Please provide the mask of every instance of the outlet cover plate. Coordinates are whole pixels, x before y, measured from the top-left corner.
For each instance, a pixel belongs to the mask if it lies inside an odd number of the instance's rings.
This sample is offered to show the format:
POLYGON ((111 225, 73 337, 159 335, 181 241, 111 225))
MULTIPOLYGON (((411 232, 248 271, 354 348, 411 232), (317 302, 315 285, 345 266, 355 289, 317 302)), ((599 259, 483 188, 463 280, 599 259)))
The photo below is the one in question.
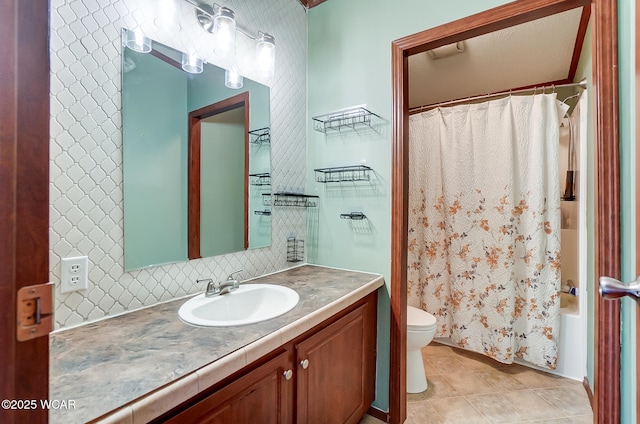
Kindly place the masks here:
POLYGON ((61 292, 66 293, 75 291, 86 290, 88 287, 88 256, 79 256, 77 257, 62 258, 61 263, 61 292))

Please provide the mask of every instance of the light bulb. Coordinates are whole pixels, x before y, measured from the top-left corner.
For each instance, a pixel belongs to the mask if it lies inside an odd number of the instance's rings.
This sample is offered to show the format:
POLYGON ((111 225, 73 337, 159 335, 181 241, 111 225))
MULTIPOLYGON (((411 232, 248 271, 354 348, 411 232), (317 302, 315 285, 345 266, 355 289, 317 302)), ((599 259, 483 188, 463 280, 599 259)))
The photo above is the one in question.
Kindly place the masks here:
POLYGON ((125 45, 130 49, 137 52, 144 53, 149 53, 152 49, 152 41, 142 33, 142 32, 139 28, 134 31, 127 31, 125 45))
POLYGON ((213 33, 215 38, 214 50, 217 55, 222 58, 227 58, 231 57, 235 54, 236 26, 235 15, 233 11, 225 7, 220 7, 215 15, 213 19, 214 23, 213 33))
POLYGON ((182 52, 182 69, 187 72, 194 74, 198 74, 203 72, 203 59, 199 58, 195 53, 186 53, 182 52))
POLYGON ((178 21, 178 15, 179 5, 177 4, 177 0, 158 0, 156 7, 155 24, 161 29, 173 31, 178 31, 181 29, 178 21))
POLYGON ((243 77, 239 74, 233 70, 225 70, 225 86, 232 89, 239 89, 243 87, 243 77))
POLYGON ((273 36, 263 33, 256 44, 256 53, 258 66, 261 74, 266 77, 270 77, 274 75, 275 59, 275 40, 273 36))

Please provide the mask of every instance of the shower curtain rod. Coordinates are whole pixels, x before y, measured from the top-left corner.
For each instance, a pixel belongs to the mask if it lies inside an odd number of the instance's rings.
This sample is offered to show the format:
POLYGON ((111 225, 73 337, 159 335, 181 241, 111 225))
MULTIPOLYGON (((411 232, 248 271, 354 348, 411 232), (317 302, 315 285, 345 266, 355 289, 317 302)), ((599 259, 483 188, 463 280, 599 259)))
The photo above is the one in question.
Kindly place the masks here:
POLYGON ((453 100, 427 105, 420 106, 409 109, 409 114, 413 114, 438 107, 447 105, 451 105, 473 101, 477 100, 503 96, 514 94, 518 94, 530 92, 544 91, 550 89, 554 90, 560 88, 576 87, 586 89, 587 87, 586 81, 584 79, 577 83, 571 83, 545 86, 528 88, 494 93, 453 100))

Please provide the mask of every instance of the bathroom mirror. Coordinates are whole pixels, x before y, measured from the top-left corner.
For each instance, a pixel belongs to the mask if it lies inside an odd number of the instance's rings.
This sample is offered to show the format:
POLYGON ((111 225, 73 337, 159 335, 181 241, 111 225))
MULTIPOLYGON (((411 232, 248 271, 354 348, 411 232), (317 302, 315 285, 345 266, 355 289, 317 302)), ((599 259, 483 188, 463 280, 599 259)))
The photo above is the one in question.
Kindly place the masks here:
POLYGON ((272 245, 270 211, 262 205, 262 194, 270 192, 270 92, 268 87, 245 78, 240 90, 225 87, 225 70, 208 63, 203 64, 203 73, 193 74, 182 71, 182 53, 152 40, 150 53, 140 53, 127 48, 124 42, 127 30, 123 29, 122 66, 123 187, 124 195, 124 266, 126 271, 272 245), (189 194, 197 181, 190 181, 190 113, 223 102, 241 94, 247 97, 241 113, 243 117, 242 122, 227 114, 207 117, 206 127, 221 129, 206 132, 213 135, 199 143, 201 153, 198 203, 189 194), (197 207, 200 233, 190 233, 190 218, 197 207), (195 242, 200 244, 196 254, 191 249, 195 242), (235 126, 233 131, 227 131, 230 126, 235 126))

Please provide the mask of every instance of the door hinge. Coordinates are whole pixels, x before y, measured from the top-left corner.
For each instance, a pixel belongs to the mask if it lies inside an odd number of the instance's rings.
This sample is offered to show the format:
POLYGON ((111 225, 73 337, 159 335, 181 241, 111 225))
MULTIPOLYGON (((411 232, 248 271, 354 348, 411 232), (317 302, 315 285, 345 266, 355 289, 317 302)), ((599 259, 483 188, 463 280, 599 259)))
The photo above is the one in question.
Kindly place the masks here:
POLYGON ((25 341, 48 334, 53 330, 53 283, 50 282, 41 284, 23 287, 18 290, 17 297, 17 327, 16 336, 18 341, 25 341))

